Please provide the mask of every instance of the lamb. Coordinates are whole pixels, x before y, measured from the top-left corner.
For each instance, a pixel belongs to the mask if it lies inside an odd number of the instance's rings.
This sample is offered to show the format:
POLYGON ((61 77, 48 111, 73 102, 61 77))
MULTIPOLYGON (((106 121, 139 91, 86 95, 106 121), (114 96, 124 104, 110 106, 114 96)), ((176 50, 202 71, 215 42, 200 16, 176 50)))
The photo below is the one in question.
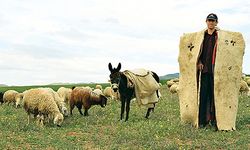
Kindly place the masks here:
POLYGON ((116 92, 115 93, 111 87, 106 87, 104 90, 103 94, 105 95, 103 96, 109 97, 113 100, 120 100, 119 96, 119 92, 118 91, 116 92))
POLYGON ((3 102, 3 94, 4 93, 0 92, 0 104, 4 103, 3 102))
POLYGON ((97 94, 98 95, 104 94, 102 92, 102 90, 98 89, 94 89, 93 92, 97 94))
POLYGON ((239 90, 240 94, 248 94, 249 92, 249 88, 247 82, 243 80, 241 80, 240 85, 240 89, 239 90))
POLYGON ((83 115, 82 111, 81 110, 83 105, 85 111, 84 112, 84 116, 88 116, 88 108, 89 110, 92 105, 100 105, 101 107, 105 107, 107 103, 107 98, 103 95, 98 95, 91 91, 90 89, 86 88, 81 88, 75 87, 77 88, 73 88, 71 95, 70 104, 70 113, 72 116, 72 112, 75 106, 76 105, 80 114, 83 115))
POLYGON ((102 85, 96 85, 95 89, 98 89, 103 90, 102 85))
POLYGON ((37 89, 32 89, 28 90, 23 93, 23 98, 24 108, 28 115, 28 125, 30 122, 30 115, 33 114, 34 114, 35 118, 37 115, 41 122, 42 127, 43 125, 44 116, 45 117, 47 117, 55 119, 53 120, 54 124, 60 127, 64 119, 63 115, 61 114, 57 105, 51 92, 46 89, 39 88, 37 89))
POLYGON ((73 89, 62 87, 60 87, 57 91, 57 92, 62 99, 63 99, 66 104, 70 103, 69 102, 72 90, 73 89))
POLYGON ((8 105, 12 103, 14 106, 16 102, 16 97, 18 93, 17 91, 13 90, 9 90, 5 92, 3 96, 3 102, 8 104, 8 105))

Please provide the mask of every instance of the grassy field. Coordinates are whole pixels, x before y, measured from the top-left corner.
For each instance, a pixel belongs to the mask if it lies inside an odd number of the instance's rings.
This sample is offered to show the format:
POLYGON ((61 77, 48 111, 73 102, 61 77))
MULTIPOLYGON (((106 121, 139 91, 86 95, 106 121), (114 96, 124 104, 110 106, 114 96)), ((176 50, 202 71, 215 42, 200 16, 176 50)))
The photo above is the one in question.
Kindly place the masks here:
MULTIPOLYGON (((171 95, 168 91, 166 86, 164 85, 161 90, 163 97, 157 105, 155 112, 151 114, 150 119, 145 119, 144 116, 146 112, 146 108, 139 108, 134 101, 131 105, 130 117, 128 122, 119 121, 120 107, 120 103, 115 101, 109 101, 107 106, 104 109, 99 106, 94 106, 89 110, 90 116, 86 117, 80 116, 76 108, 71 116, 66 118, 61 128, 56 127, 52 123, 47 125, 42 129, 33 122, 27 126, 27 115, 23 109, 15 109, 14 107, 5 105, 0 106, 0 149, 136 149, 134 150, 143 149, 250 149, 250 99, 246 97, 240 97, 239 102, 239 108, 237 122, 237 131, 231 132, 215 132, 214 128, 195 129, 188 125, 181 124, 179 113, 179 104, 177 95, 171 95)), ((18 90, 19 92, 31 87, 12 87, 18 90)), ((0 91, 5 91, 7 88, 1 88, 0 91)), ((54 90, 59 87, 53 86, 54 90)))

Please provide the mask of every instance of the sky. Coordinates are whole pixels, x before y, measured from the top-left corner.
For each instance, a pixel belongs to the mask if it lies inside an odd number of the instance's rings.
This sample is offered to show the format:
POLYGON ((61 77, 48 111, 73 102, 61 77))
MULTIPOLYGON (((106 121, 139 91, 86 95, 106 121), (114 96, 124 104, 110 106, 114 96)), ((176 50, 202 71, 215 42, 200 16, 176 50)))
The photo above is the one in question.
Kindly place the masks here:
POLYGON ((108 62, 111 62, 115 67, 120 61, 122 64, 122 70, 141 68, 149 69, 155 72, 159 75, 164 75, 179 72, 178 57, 180 36, 184 33, 195 32, 206 28, 205 20, 208 13, 217 13, 219 20, 218 26, 222 29, 241 32, 245 40, 246 46, 243 64, 243 72, 250 74, 250 54, 249 50, 250 38, 250 0, 211 0, 207 1, 193 0, 0 0, 0 84, 15 85, 40 85, 54 83, 77 83, 100 82, 107 82, 109 78, 108 62))

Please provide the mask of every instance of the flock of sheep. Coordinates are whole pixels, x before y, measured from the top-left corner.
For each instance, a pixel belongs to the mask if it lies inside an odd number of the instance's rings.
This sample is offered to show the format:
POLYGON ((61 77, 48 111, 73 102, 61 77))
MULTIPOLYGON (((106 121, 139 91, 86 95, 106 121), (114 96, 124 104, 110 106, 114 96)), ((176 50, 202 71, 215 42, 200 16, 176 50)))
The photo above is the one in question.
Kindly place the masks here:
MULTIPOLYGON (((86 116, 88 115, 88 111, 92 105, 100 105, 101 107, 105 107, 107 103, 107 98, 114 100, 120 100, 119 96, 119 92, 114 92, 111 87, 107 87, 103 90, 101 85, 96 85, 95 89, 88 87, 74 87, 70 88, 60 87, 56 92, 51 88, 35 88, 27 90, 22 93, 18 93, 17 91, 13 90, 7 90, 4 94, 0 92, 0 104, 5 103, 14 105, 17 108, 22 106, 28 115, 28 125, 30 122, 31 116, 33 115, 39 125, 42 126, 46 123, 48 123, 53 120, 53 123, 60 127, 64 120, 64 117, 69 116, 69 112, 72 116, 72 112, 75 106, 77 107, 80 114, 86 116), (84 110, 84 114, 81 110, 83 106, 84 110), (70 111, 67 111, 69 107, 70 111)), ((245 94, 250 96, 250 91, 249 87, 250 83, 250 77, 243 77, 241 81, 239 91, 241 95, 245 94)), ((174 94, 178 94, 179 88, 179 79, 175 78, 165 82, 169 89, 170 93, 174 94)))
MULTIPOLYGON (((241 95, 245 95, 250 96, 250 87, 249 89, 250 83, 250 77, 243 76, 240 83, 240 87, 239 91, 241 95)), ((170 93, 175 94, 177 93, 178 95, 179 87, 179 79, 177 78, 173 79, 172 79, 166 82, 167 85, 169 89, 170 93)))
POLYGON ((108 98, 115 100, 119 100, 119 94, 113 91, 111 87, 107 87, 103 90, 101 85, 96 85, 95 89, 88 87, 72 87, 72 89, 63 87, 60 87, 56 92, 51 88, 34 88, 27 90, 22 93, 18 93, 17 91, 13 90, 7 90, 4 94, 0 92, 0 104, 5 103, 9 105, 11 104, 17 108, 23 106, 24 110, 28 113, 28 123, 29 125, 32 115, 40 126, 44 126, 44 123, 49 123, 51 120, 56 125, 60 127, 64 120, 64 117, 69 116, 68 108, 70 108, 70 113, 72 116, 72 111, 76 105, 78 109, 80 114, 83 115, 81 111, 83 105, 85 111, 84 114, 86 117, 88 114, 88 109, 93 105, 101 105, 101 107, 105 107, 108 98))

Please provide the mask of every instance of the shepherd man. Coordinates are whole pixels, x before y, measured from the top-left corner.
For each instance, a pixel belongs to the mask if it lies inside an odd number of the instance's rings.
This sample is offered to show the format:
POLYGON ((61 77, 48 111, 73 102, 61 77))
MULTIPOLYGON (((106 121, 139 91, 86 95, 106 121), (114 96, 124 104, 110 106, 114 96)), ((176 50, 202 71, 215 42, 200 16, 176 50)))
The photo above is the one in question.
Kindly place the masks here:
POLYGON ((206 22, 207 28, 201 31, 193 33, 184 34, 180 40, 178 61, 179 61, 180 74, 179 89, 180 111, 182 122, 189 123, 198 128, 203 128, 208 126, 212 126, 217 130, 236 130, 236 118, 238 106, 238 98, 240 85, 240 81, 242 73, 242 67, 245 44, 242 33, 223 30, 221 30, 217 27, 218 23, 218 18, 216 14, 210 13, 206 18, 206 22))

